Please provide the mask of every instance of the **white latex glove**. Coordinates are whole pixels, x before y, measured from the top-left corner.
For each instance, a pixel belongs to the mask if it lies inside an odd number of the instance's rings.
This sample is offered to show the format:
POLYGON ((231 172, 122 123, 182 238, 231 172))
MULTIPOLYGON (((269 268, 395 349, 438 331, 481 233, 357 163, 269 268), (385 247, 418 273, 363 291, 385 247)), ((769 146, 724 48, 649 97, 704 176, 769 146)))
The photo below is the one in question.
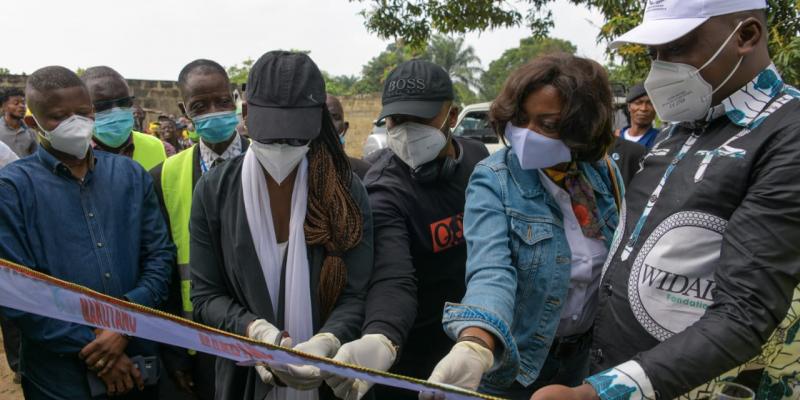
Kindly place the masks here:
POLYGON ((247 330, 247 335, 250 339, 271 344, 275 344, 279 336, 281 335, 281 331, 264 319, 257 319, 250 323, 247 330))
MULTIPOLYGON (((278 376, 283 383, 296 389, 305 390, 309 390, 319 387, 323 380, 320 371, 317 367, 306 365, 301 366, 291 365, 286 365, 272 368, 273 373, 278 376)), ((332 334, 328 333, 321 333, 314 336, 306 342, 298 344, 294 349, 301 352, 327 358, 332 357, 339 349, 341 345, 339 340, 332 334)))
MULTIPOLYGON (((494 360, 492 351, 476 343, 467 341, 463 341, 455 344, 451 350, 436 366, 428 380, 430 382, 455 386, 473 391, 477 389, 485 372, 489 370, 493 364, 494 360)), ((418 397, 423 400, 439 399, 432 394, 422 392, 418 397)))
MULTIPOLYGON (((357 340, 348 343, 342 346, 337 353, 333 360, 349 364, 353 364, 376 370, 387 371, 394 363, 397 354, 392 342, 382 334, 368 334, 357 340)), ((324 380, 331 387, 338 398, 346 400, 360 400, 372 386, 372 384, 359 379, 346 378, 335 375, 327 375, 324 380)))
MULTIPOLYGON (((275 344, 277 340, 281 335, 281 331, 264 319, 259 319, 254 321, 248 326, 247 335, 251 339, 270 344, 275 344)), ((263 366, 259 365, 255 367, 256 371, 263 382, 270 385, 274 385, 274 378, 271 372, 263 366)), ((290 337, 281 338, 280 346, 292 348, 292 341, 290 337)))
MULTIPOLYGON (((261 380, 266 384, 270 385, 274 385, 274 377, 270 370, 265 367, 266 366, 258 365, 255 368, 261 380)), ((292 340, 290 337, 286 337, 281 340, 280 347, 292 348, 292 340)))

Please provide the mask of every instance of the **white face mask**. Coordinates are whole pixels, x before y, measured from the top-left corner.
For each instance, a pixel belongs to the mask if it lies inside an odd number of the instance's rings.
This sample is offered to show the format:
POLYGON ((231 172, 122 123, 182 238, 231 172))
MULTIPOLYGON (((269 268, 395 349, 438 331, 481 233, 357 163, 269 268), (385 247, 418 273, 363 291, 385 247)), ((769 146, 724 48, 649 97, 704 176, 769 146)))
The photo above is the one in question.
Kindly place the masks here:
POLYGON ((414 169, 422 165, 435 159, 447 143, 447 139, 440 129, 424 124, 413 122, 405 122, 388 129, 387 145, 399 158, 411 168, 414 169))
POLYGON ((73 156, 79 159, 85 158, 88 150, 93 133, 94 127, 94 120, 76 114, 75 114, 60 122, 56 128, 50 131, 45 131, 34 115, 34 119, 44 133, 44 136, 54 149, 73 156))
POLYGON ((738 30, 742 23, 741 21, 731 34, 708 61, 700 68, 685 64, 654 60, 649 74, 644 85, 658 115, 663 120, 669 122, 689 122, 699 120, 706 116, 711 106, 712 96, 720 88, 725 85, 738 69, 743 59, 741 56, 735 67, 724 81, 715 89, 701 77, 700 72, 715 60, 738 30))
POLYGON ((522 168, 526 170, 531 170, 547 168, 563 163, 570 162, 572 157, 570 149, 560 140, 549 138, 529 129, 513 126, 510 122, 506 124, 505 135, 508 140, 511 144, 511 149, 516 155, 522 168))
POLYGON ((253 140, 250 146, 259 162, 271 177, 280 185, 302 160, 310 149, 309 144, 302 146, 292 146, 288 144, 263 144, 253 140))

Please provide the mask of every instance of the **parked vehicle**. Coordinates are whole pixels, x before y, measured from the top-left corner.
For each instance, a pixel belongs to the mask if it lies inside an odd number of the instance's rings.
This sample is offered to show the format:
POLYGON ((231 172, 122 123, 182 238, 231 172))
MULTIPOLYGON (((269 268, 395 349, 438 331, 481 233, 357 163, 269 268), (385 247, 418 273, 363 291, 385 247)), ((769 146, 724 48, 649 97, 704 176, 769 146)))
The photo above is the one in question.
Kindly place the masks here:
POLYGON ((499 139, 490 125, 488 115, 492 102, 485 102, 466 106, 459 115, 456 126, 453 130, 453 135, 457 137, 464 137, 476 139, 484 143, 490 153, 493 153, 504 146, 499 139))
POLYGON ((364 145, 362 154, 362 158, 366 159, 372 155, 375 155, 377 151, 387 147, 387 131, 384 119, 373 121, 373 128, 364 145))

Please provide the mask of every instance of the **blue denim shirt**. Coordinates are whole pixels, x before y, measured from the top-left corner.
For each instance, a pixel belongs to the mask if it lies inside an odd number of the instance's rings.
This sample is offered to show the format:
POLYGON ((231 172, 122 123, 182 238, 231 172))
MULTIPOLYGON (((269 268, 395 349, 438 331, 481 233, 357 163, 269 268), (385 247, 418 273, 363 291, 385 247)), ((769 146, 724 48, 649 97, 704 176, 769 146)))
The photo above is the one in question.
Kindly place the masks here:
MULTIPOLYGON (((567 297, 570 277, 571 253, 563 225, 563 216, 556 202, 541 182, 537 170, 523 170, 515 154, 506 147, 479 163, 471 177, 467 193, 464 228, 468 251, 466 271, 467 291, 461 304, 446 304, 443 321, 446 332, 454 339, 467 327, 479 327, 492 333, 500 341, 495 356, 495 364, 483 380, 483 384, 496 388, 505 388, 516 380, 526 387, 535 381, 546 358, 560 320, 561 307, 567 297)), ((606 246, 610 246, 619 219, 608 168, 605 160, 594 164, 579 162, 579 167, 594 189, 606 246)), ((623 182, 614 166, 618 182, 623 182)))
MULTIPOLYGON (((166 300, 175 250, 169 238, 149 174, 131 159, 94 150, 95 164, 82 182, 74 178, 66 167, 41 146, 35 153, 0 170, 0 258, 24 265, 52 276, 149 307, 156 307, 166 300)), ((23 374, 37 385, 59 389, 64 396, 79 395, 65 379, 76 371, 65 372, 64 368, 72 368, 78 352, 95 338, 92 328, 10 309, 2 308, 3 314, 14 320, 22 332, 23 348, 21 364, 23 374)), ((156 354, 155 343, 132 339, 126 351, 130 355, 156 354)), ((85 371, 81 383, 85 386, 85 371)))

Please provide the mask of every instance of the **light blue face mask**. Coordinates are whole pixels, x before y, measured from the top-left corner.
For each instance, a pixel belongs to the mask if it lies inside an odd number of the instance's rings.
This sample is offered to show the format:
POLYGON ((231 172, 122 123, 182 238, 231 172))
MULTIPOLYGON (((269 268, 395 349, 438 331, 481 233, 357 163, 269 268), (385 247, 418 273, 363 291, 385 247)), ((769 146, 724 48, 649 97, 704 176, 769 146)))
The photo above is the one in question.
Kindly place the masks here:
POLYGON ((93 135, 96 140, 109 147, 114 148, 118 148, 128 140, 134 125, 134 118, 132 109, 128 108, 113 108, 106 111, 96 113, 95 117, 94 130, 93 135))
POLYGON ((514 126, 509 122, 506 126, 505 135, 511 144, 511 148, 519 160, 521 167, 526 170, 531 170, 547 168, 563 163, 570 162, 572 157, 570 149, 560 140, 549 138, 529 129, 514 126))
POLYGON ((239 122, 235 111, 223 111, 196 116, 192 119, 197 133, 205 142, 212 144, 220 143, 228 139, 235 133, 235 129, 239 122))

